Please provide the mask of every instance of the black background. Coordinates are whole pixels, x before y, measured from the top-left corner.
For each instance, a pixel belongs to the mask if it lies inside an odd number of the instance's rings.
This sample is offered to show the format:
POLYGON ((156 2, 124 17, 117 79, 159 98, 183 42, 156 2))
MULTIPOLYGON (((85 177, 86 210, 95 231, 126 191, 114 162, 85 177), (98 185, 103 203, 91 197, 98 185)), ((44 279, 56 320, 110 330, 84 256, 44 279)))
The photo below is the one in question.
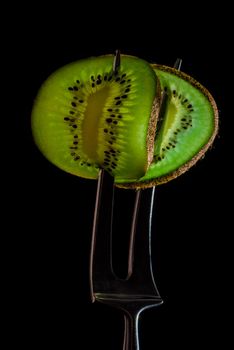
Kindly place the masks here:
MULTIPOLYGON (((91 304, 89 293, 89 254, 96 187, 96 182, 77 178, 60 170, 51 164, 42 156, 33 143, 30 126, 30 115, 33 101, 40 86, 49 74, 61 66, 78 59, 95 55, 111 53, 118 47, 122 53, 136 55, 151 62, 172 65, 177 57, 183 58, 182 70, 206 86, 216 100, 220 113, 220 130, 213 146, 202 160, 187 173, 167 184, 156 189, 153 229, 153 260, 156 282, 164 302, 160 308, 145 312, 141 320, 141 335, 142 349, 164 349, 171 344, 186 349, 194 345, 200 346, 224 341, 225 335, 221 329, 224 323, 225 302, 227 285, 226 272, 229 257, 226 253, 227 230, 222 213, 224 205, 223 195, 226 179, 222 170, 225 166, 225 125, 228 117, 227 104, 227 92, 224 74, 220 74, 220 66, 225 67, 228 51, 217 25, 218 17, 207 22, 206 14, 201 12, 191 17, 191 13, 178 17, 178 8, 165 13, 152 8, 145 13, 140 8, 136 14, 121 15, 116 4, 107 15, 93 9, 83 12, 72 8, 59 15, 45 8, 40 11, 36 8, 27 16, 17 18, 17 22, 13 21, 15 30, 9 42, 10 58, 14 63, 11 68, 14 76, 14 82, 19 88, 14 98, 15 106, 13 116, 14 148, 10 152, 13 169, 8 175, 10 182, 7 206, 10 215, 7 224, 9 242, 5 264, 10 270, 8 275, 10 300, 7 304, 9 321, 13 332, 8 339, 31 349, 37 346, 48 346, 68 348, 88 348, 121 349, 123 327, 122 315, 101 305, 91 304), (164 17, 165 21, 160 21, 160 17, 164 17)), ((126 192, 125 205, 122 211, 123 221, 129 216, 131 195, 126 192)))

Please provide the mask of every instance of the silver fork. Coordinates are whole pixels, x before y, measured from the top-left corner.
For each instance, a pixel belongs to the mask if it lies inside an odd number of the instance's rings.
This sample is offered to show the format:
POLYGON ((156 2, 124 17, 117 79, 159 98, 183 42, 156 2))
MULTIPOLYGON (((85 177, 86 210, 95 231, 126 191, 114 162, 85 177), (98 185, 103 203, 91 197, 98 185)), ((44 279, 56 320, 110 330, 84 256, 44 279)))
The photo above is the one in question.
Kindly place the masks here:
MULTIPOLYGON (((112 261, 112 229, 113 217, 114 189, 113 178, 103 170, 101 169, 98 182, 93 227, 90 261, 90 285, 92 302, 100 302, 119 309, 123 311, 125 324, 124 333, 123 350, 139 350, 139 334, 138 330, 139 316, 144 310, 161 305, 163 302, 160 296, 153 277, 151 257, 151 230, 155 188, 140 190, 136 191, 135 201, 129 245, 128 266, 127 278, 123 279, 118 278, 113 270, 112 261)), ((115 64, 119 66, 120 62, 120 57, 119 52, 116 52, 113 68, 115 71, 115 64)), ((161 110, 164 110, 167 96, 164 92, 161 110)), ((181 60, 177 59, 174 67, 180 70, 181 60)))

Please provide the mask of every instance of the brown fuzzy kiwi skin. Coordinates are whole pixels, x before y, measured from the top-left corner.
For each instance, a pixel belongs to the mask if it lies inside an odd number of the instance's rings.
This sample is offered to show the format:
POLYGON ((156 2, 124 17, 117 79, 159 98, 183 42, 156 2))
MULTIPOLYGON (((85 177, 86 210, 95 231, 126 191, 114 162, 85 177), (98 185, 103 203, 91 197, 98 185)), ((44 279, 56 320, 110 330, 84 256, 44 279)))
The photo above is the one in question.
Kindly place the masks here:
POLYGON ((159 79, 157 77, 157 83, 156 94, 155 98, 153 102, 150 119, 149 121, 147 137, 147 148, 148 160, 147 169, 148 169, 153 160, 154 152, 154 146, 156 130, 156 127, 159 115, 162 98, 161 88, 159 79))
POLYGON ((163 184, 167 182, 176 178, 191 168, 198 160, 202 158, 207 150, 211 147, 218 132, 218 109, 213 97, 209 92, 209 91, 193 78, 186 74, 173 68, 163 65, 153 64, 152 67, 167 72, 171 73, 187 81, 192 85, 203 93, 211 104, 213 109, 214 115, 214 129, 213 133, 208 141, 196 155, 189 161, 176 170, 164 176, 149 180, 145 182, 121 183, 116 183, 116 186, 127 189, 134 189, 136 190, 148 188, 163 184))

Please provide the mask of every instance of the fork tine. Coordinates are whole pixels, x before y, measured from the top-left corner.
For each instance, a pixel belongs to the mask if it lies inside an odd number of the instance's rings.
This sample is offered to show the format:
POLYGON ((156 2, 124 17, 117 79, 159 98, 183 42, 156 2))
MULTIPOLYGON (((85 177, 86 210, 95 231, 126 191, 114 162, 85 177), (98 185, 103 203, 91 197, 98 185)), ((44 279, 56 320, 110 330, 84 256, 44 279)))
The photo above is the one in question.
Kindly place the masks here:
POLYGON ((152 294, 154 292, 158 297, 159 295, 154 279, 152 271, 151 252, 151 235, 152 217, 154 201, 155 187, 151 188, 137 191, 135 203, 134 213, 132 222, 131 237, 129 253, 128 275, 128 279, 130 279, 137 285, 141 285, 143 278, 148 281, 147 285, 148 286, 144 285, 144 293, 148 294, 152 294), (136 259, 133 259, 135 255, 136 259), (148 290, 147 292, 146 287, 148 290))
POLYGON ((181 58, 177 58, 173 66, 175 69, 180 70, 181 68, 182 63, 182 59, 181 58))
POLYGON ((107 173, 103 170, 101 170, 99 175, 96 198, 93 227, 92 240, 91 244, 90 267, 90 279, 91 297, 93 302, 95 301, 94 290, 98 290, 100 286, 96 286, 95 284, 113 279, 113 275, 111 259, 111 233, 112 227, 113 205, 113 201, 114 185, 113 187, 114 178, 107 173), (97 261, 98 265, 94 263, 97 261))
POLYGON ((116 73, 117 73, 120 66, 121 61, 120 54, 120 50, 116 50, 115 53, 113 63, 113 72, 116 73))
MULTIPOLYGON (((147 275, 149 281, 151 280, 156 292, 159 297, 159 293, 156 286, 153 275, 151 257, 151 237, 152 215, 154 201, 155 187, 151 188, 137 191, 135 203, 134 213, 132 223, 131 235, 129 251, 128 274, 128 278, 134 279, 134 282, 138 280, 139 282, 142 281, 142 276, 146 277, 147 275), (134 262, 134 256, 137 256, 137 258, 134 262)), ((169 96, 164 90, 162 96, 161 105, 159 115, 159 120, 161 120, 166 110, 169 96)), ((182 59, 177 58, 175 62, 173 67, 180 71, 182 63, 182 59)))

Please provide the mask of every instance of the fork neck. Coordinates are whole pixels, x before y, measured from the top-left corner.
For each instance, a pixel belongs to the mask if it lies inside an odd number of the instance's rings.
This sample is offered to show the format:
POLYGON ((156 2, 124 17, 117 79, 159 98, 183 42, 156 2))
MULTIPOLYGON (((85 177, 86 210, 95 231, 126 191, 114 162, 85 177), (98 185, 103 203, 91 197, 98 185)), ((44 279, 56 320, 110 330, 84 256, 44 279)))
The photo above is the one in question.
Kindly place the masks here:
POLYGON ((139 311, 133 314, 125 313, 124 320, 124 335, 123 350, 138 350, 140 349, 139 344, 139 331, 138 333, 139 317, 140 313, 139 311))

